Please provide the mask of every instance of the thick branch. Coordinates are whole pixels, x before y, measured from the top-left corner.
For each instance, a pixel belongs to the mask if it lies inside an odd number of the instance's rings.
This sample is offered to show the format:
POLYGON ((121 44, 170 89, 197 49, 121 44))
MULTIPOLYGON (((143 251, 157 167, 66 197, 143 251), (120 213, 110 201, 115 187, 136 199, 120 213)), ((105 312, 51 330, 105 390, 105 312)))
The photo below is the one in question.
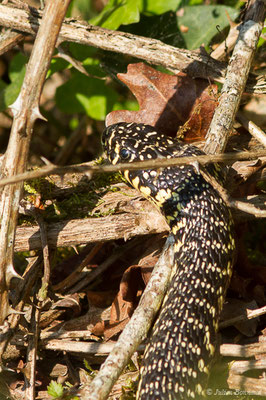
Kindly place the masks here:
MULTIPOLYGON (((42 118, 39 111, 39 102, 40 96, 47 72, 57 39, 62 22, 70 0, 63 2, 60 0, 49 0, 44 13, 42 24, 39 29, 27 68, 23 84, 19 95, 16 101, 12 106, 14 117, 10 138, 2 167, 2 176, 9 177, 23 172, 26 168, 29 147, 34 123, 37 118, 42 118)), ((17 184, 5 187, 2 193, 0 214, 1 220, 0 243, 0 306, 1 311, 0 318, 2 324, 8 313, 8 291, 10 279, 16 274, 13 268, 13 250, 18 211, 22 190, 22 182, 17 184)))
MULTIPOLYGON (((139 198, 138 194, 134 189, 123 187, 121 192, 111 192, 103 198, 102 206, 103 210, 116 209, 116 214, 107 216, 94 218, 80 219, 49 224, 47 227, 47 238, 49 247, 65 247, 83 244, 102 242, 110 240, 124 239, 126 240, 138 236, 142 236, 151 234, 168 232, 169 228, 160 212, 146 200, 139 198)), ((15 251, 21 251, 38 250, 42 248, 39 226, 19 226, 16 231, 15 251)), ((247 208, 253 206, 257 215, 261 209, 261 217, 266 215, 265 207, 266 201, 265 196, 251 196, 246 199, 247 208)), ((234 218, 241 221, 254 217, 254 215, 232 209, 234 218)))
POLYGON ((77 393, 83 398, 88 398, 91 400, 102 400, 106 399, 114 383, 122 372, 128 361, 146 336, 153 320, 160 307, 165 291, 166 291, 173 262, 173 247, 169 238, 163 252, 154 269, 150 279, 141 298, 140 303, 130 320, 124 329, 114 347, 98 373, 88 388, 86 386, 77 393))
MULTIPOLYGON (((223 81, 226 69, 226 64, 222 62, 215 60, 206 53, 181 49, 165 44, 158 40, 134 35, 117 31, 109 30, 71 19, 64 22, 60 34, 60 41, 69 41, 83 44, 136 57, 147 61, 152 64, 165 66, 168 70, 176 73, 182 70, 192 76, 213 79, 223 81)), ((32 34, 36 34, 40 24, 41 18, 41 13, 36 10, 32 9, 31 13, 26 10, 0 5, 0 25, 32 34)), ((266 91, 266 84, 264 80, 256 84, 256 78, 252 77, 247 89, 248 90, 259 93, 266 91)))
POLYGON ((204 149, 207 154, 215 154, 223 152, 233 125, 235 118, 246 83, 251 65, 262 29, 264 20, 264 6, 263 2, 259 0, 255 0, 250 3, 254 3, 257 11, 255 15, 247 11, 245 22, 241 25, 238 39, 235 46, 227 71, 224 83, 219 100, 219 104, 215 111, 213 118, 206 136, 206 141, 204 149))

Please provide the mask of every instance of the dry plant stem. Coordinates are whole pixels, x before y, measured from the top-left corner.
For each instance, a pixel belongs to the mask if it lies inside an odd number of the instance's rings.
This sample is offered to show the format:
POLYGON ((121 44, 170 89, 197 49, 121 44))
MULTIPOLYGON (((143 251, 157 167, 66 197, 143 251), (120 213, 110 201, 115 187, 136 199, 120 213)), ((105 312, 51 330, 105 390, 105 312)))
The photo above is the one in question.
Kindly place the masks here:
POLYGON ((224 61, 225 61, 228 55, 231 51, 233 48, 237 39, 239 32, 239 25, 236 25, 231 23, 230 30, 227 37, 225 41, 224 41, 211 53, 211 57, 217 60, 224 61))
MULTIPOLYGON (((106 242, 110 240, 125 239, 141 236, 153 233, 167 232, 167 226, 163 218, 158 216, 158 212, 150 209, 150 214, 136 212, 128 213, 126 211, 120 214, 97 218, 73 220, 66 222, 50 224, 48 234, 48 242, 50 247, 63 247, 89 243, 96 243, 100 241, 106 242), (151 217, 157 218, 157 222, 149 221, 151 217)), ((15 251, 26 251, 35 249, 41 249, 40 231, 37 225, 32 227, 18 227, 15 245, 15 251)))
POLYGON ((241 375, 231 374, 227 380, 228 385, 230 389, 234 389, 236 394, 239 393, 246 393, 249 395, 262 396, 266 396, 265 381, 265 379, 261 378, 262 379, 257 379, 246 377, 241 375))
POLYGON ((206 136, 206 142, 203 150, 208 154, 215 154, 223 152, 225 148, 240 102, 242 94, 244 90, 251 65, 256 49, 257 44, 262 30, 264 18, 264 3, 260 0, 250 1, 250 8, 254 2, 258 14, 254 15, 248 11, 244 22, 240 27, 239 35, 231 58, 228 66, 224 84, 221 93, 218 106, 215 111, 213 118, 206 136))
POLYGON ((266 390, 265 379, 263 376, 263 369, 265 372, 266 366, 266 362, 265 357, 257 360, 251 360, 235 361, 231 364, 229 372, 229 377, 227 381, 230 388, 248 392, 246 394, 253 394, 262 396, 266 396, 266 390), (244 376, 244 373, 252 371, 250 370, 262 370, 261 372, 262 378, 258 379, 251 378, 244 376))
MULTIPOLYGON (((97 356, 104 355, 111 355, 116 345, 117 348, 119 344, 119 340, 116 342, 101 343, 85 342, 73 340, 61 339, 54 339, 44 338, 41 342, 41 347, 48 350, 59 351, 65 351, 75 353, 79 353, 85 355, 93 355, 97 356)), ((229 357, 250 358, 265 353, 266 349, 266 343, 256 343, 254 344, 245 345, 231 344, 223 344, 218 348, 220 356, 229 357)), ((22 344, 21 339, 15 337, 14 344, 22 344)), ((144 345, 140 345, 137 349, 138 351, 142 351, 146 348, 144 345)), ((90 399, 91 400, 95 400, 94 398, 90 399)), ((101 400, 105 398, 103 397, 101 400)))
POLYGON ((219 323, 219 328, 221 329, 235 324, 236 323, 241 322, 255 318, 257 318, 261 316, 262 315, 266 314, 266 306, 265 306, 255 310, 247 310, 247 315, 240 315, 236 317, 230 319, 219 323))
POLYGON ((59 151, 55 159, 55 164, 63 165, 66 164, 69 158, 74 152, 77 145, 81 140, 82 139, 84 130, 86 129, 87 117, 83 117, 80 121, 80 122, 77 128, 73 131, 68 139, 61 149, 59 151))
MULTIPOLYGON (((70 1, 53 0, 49 0, 45 9, 42 24, 38 32, 29 62, 27 66, 25 78, 19 95, 16 101, 12 106, 14 118, 9 141, 2 168, 2 176, 12 176, 23 172, 26 168, 29 147, 34 123, 37 118, 42 118, 39 109, 39 101, 42 89, 61 25, 70 1)), ((8 293, 9 283, 12 277, 16 275, 13 266, 13 250, 18 211, 22 190, 22 184, 21 182, 14 185, 5 187, 2 193, 0 216, 1 220, 0 243, 0 280, 1 284, 0 289, 0 323, 2 323, 8 314, 8 293)))
POLYGON ((68 289, 67 293, 69 294, 73 294, 79 292, 90 284, 90 291, 94 287, 97 282, 96 278, 99 276, 107 269, 118 259, 129 251, 133 249, 135 245, 134 239, 130 241, 124 246, 123 246, 122 250, 117 251, 105 260, 100 264, 86 276, 70 289, 68 289))
POLYGON ((257 355, 262 354, 266 352, 266 343, 256 343, 252 344, 245 345, 231 344, 222 344, 220 347, 220 354, 226 357, 243 357, 248 358, 253 357, 257 355))
POLYGON ((96 255, 103 245, 103 243, 101 242, 95 245, 89 253, 80 264, 76 270, 74 271, 68 276, 63 280, 58 283, 58 284, 53 286, 53 290, 61 292, 59 291, 65 290, 71 286, 73 286, 73 282, 75 278, 75 276, 81 272, 92 260, 95 255, 96 255))
POLYGON ((242 374, 249 371, 251 369, 266 369, 266 359, 262 359, 260 360, 253 360, 237 361, 233 362, 231 366, 230 367, 230 372, 233 373, 242 374))
MULTIPOLYGON (((21 294, 21 298, 18 303, 16 307, 16 312, 21 313, 23 309, 25 302, 29 296, 32 287, 37 277, 39 272, 38 268, 42 262, 39 256, 38 258, 33 260, 33 262, 29 264, 26 271, 23 276, 24 280, 18 283, 24 288, 20 292, 21 294)), ((16 328, 20 320, 21 314, 12 314, 10 320, 9 325, 9 330, 4 338, 1 338, 0 343, 0 360, 4 352, 9 341, 14 334, 16 328)))
POLYGON ((25 36, 25 35, 15 32, 11 30, 12 31, 8 31, 0 35, 0 55, 1 55, 10 50, 19 43, 24 40, 25 36))
POLYGON ((133 315, 121 334, 117 342, 95 378, 94 378, 89 387, 84 387, 77 392, 83 399, 88 398, 91 400, 102 400, 106 399, 114 383, 122 372, 130 358, 137 349, 142 340, 146 337, 152 322, 160 306, 167 287, 173 263, 173 247, 172 240, 168 239, 162 254, 154 269, 149 282, 141 298, 140 303, 133 315))
POLYGON ((252 394, 255 395, 253 398, 256 396, 266 396, 265 381, 266 380, 262 378, 260 379, 256 379, 236 374, 229 374, 229 378, 227 380, 228 385, 230 389, 234 389, 236 394, 239 393, 243 393, 247 394, 251 396, 252 394))
POLYGON ((236 118, 249 132, 255 139, 261 143, 266 147, 266 135, 263 130, 258 127, 255 123, 247 119, 243 113, 239 111, 238 112, 236 118))
MULTIPOLYGON (((144 204, 141 199, 133 203, 138 207, 136 210, 131 209, 119 210, 118 214, 102 217, 86 219, 78 219, 65 222, 53 223, 49 224, 48 235, 48 242, 50 247, 65 247, 83 244, 96 243, 100 241, 106 242, 110 240, 127 239, 157 233, 167 233, 169 228, 160 212, 154 207, 149 207, 148 201, 144 204), (144 208, 140 212, 138 208, 144 208)), ((42 248, 39 226, 17 227, 16 234, 15 251, 24 251, 37 250, 42 248)), ((248 196, 245 202, 238 202, 245 205, 245 213, 232 209, 233 217, 239 221, 244 221, 255 218, 252 216, 261 217, 265 216, 266 199, 265 196, 248 196), (250 214, 246 214, 246 209, 248 209, 250 214)), ((89 283, 86 277, 75 286, 75 290, 85 286, 89 283)), ((123 201, 126 207, 130 203, 131 198, 125 196, 123 201)), ((65 290, 65 285, 61 287, 60 291, 65 290)))
MULTIPOLYGON (((42 349, 74 353, 84 356, 93 356, 97 357, 106 356, 112 352, 115 346, 117 346, 118 342, 99 343, 91 342, 85 342, 81 340, 77 341, 75 338, 83 339, 87 336, 84 332, 84 336, 78 335, 73 336, 73 340, 69 340, 72 333, 68 331, 69 337, 65 337, 63 332, 61 339, 56 339, 52 337, 41 335, 41 340, 40 345, 42 349)), ((266 350, 266 344, 262 342, 263 343, 258 343, 245 345, 231 344, 222 344, 218 349, 220 356, 227 357, 250 358, 256 356, 263 355, 266 350)), ((24 335, 16 335, 12 341, 12 344, 19 346, 27 346, 24 335)), ((144 345, 140 345, 136 351, 143 352, 145 348, 144 345)), ((88 330, 87 332, 89 340, 90 339, 88 330)))
MULTIPOLYGON (((201 52, 179 49, 165 44, 158 40, 106 29, 90 25, 83 21, 66 20, 61 29, 59 38, 60 42, 67 41, 74 42, 136 57, 145 60, 151 64, 162 65, 172 72, 177 73, 182 70, 192 76, 223 81, 226 69, 226 64, 214 59, 207 54, 201 52)), ((41 17, 41 13, 36 10, 30 12, 26 10, 0 5, 0 25, 35 35, 40 25, 41 17)), ((260 82, 255 86, 253 78, 246 90, 253 92, 265 92, 266 88, 265 80, 262 77, 260 82)))
POLYGON ((197 161, 199 164, 204 165, 211 163, 221 162, 226 164, 230 164, 236 161, 243 160, 249 160, 256 159, 260 157, 266 156, 266 150, 260 150, 262 151, 248 152, 228 153, 213 155, 204 155, 187 157, 173 158, 170 159, 166 158, 155 160, 150 160, 138 162, 127 163, 112 165, 91 165, 91 163, 85 163, 67 166, 56 166, 51 164, 34 171, 29 171, 6 178, 0 180, 0 187, 10 184, 46 176, 54 174, 61 175, 68 173, 86 173, 89 179, 91 178, 93 173, 114 172, 124 171, 125 169, 132 170, 145 169, 163 167, 189 164, 193 164, 197 161))
POLYGON ((258 218, 266 218, 266 209, 262 210, 254 206, 253 204, 244 202, 230 198, 230 197, 225 189, 217 182, 215 178, 214 178, 203 170, 204 169, 201 169, 201 173, 205 180, 211 184, 216 190, 223 199, 224 201, 228 206, 228 207, 235 208, 244 212, 249 213, 253 215, 258 218))
MULTIPOLYGON (((34 213, 33 213, 38 224, 40 229, 40 235, 42 247, 43 259, 44 267, 44 271, 42 279, 42 285, 38 295, 40 302, 45 300, 47 296, 47 292, 50 278, 50 269, 49 250, 47 237, 47 233, 46 224, 43 219, 41 215, 39 213, 35 208, 34 213)), ((41 303, 39 303, 38 307, 41 307, 41 303)))
POLYGON ((31 322, 31 326, 33 330, 33 334, 29 336, 29 342, 27 352, 27 367, 29 374, 29 379, 26 385, 26 399, 31 400, 35 400, 35 391, 36 369, 36 359, 38 346, 39 330, 40 310, 37 308, 33 307, 32 311, 31 322))

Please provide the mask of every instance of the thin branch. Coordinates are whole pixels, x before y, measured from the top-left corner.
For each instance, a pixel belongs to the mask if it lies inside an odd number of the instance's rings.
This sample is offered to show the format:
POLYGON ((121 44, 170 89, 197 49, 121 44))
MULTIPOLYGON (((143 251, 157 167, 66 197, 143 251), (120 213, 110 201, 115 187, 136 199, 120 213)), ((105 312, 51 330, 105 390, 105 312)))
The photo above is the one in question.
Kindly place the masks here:
POLYGON ((262 315, 266 314, 266 306, 265 306, 255 310, 247 310, 247 314, 245 315, 243 314, 230 319, 225 321, 220 322, 219 327, 220 329, 236 324, 234 323, 243 322, 251 319, 260 317, 262 315))
POLYGON ((241 160, 249 160, 256 159, 260 157, 266 156, 266 150, 262 150, 255 152, 248 152, 228 153, 213 155, 205 155, 175 158, 170 159, 166 158, 136 162, 111 165, 91 165, 91 163, 85 163, 67 166, 56 166, 52 164, 33 171, 30 171, 6 178, 0 180, 0 187, 10 184, 12 184, 23 181, 46 176, 54 174, 63 175, 67 173, 86 173, 87 177, 91 178, 93 173, 114 172, 129 170, 145 169, 190 164, 197 162, 202 165, 205 165, 209 163, 213 163, 222 162, 228 164, 241 160))
POLYGON ((231 21, 229 16, 227 12, 226 13, 230 23, 230 30, 226 39, 221 43, 215 49, 211 54, 212 58, 213 58, 217 60, 224 61, 228 58, 228 54, 230 53, 234 46, 236 41, 239 34, 239 25, 238 25, 231 21))
POLYGON ((20 297, 16 292, 16 299, 18 303, 15 310, 17 313, 11 315, 11 318, 8 332, 1 338, 0 345, 0 359, 2 359, 2 356, 7 346, 9 341, 13 336, 21 317, 21 313, 24 307, 24 305, 30 294, 33 285, 39 273, 39 269, 41 262, 41 258, 39 257, 32 260, 27 267, 27 268, 23 275, 23 279, 18 285, 20 297))
MULTIPOLYGON (((65 41, 74 42, 132 56, 145 60, 151 64, 160 65, 175 73, 183 71, 194 77, 201 77, 207 79, 213 79, 223 81, 226 70, 226 64, 214 59, 204 52, 192 51, 181 49, 165 44, 158 40, 134 35, 122 32, 109 30, 88 24, 83 21, 78 21, 71 18, 63 23, 59 38, 61 42, 65 41)), ((26 10, 0 5, 0 25, 35 35, 38 30, 41 20, 42 13, 32 8, 30 12, 26 10)), ((261 93, 266 91, 266 81, 262 78, 252 76, 246 90, 253 92, 261 93)))
POLYGON ((266 147, 266 135, 264 131, 260 128, 253 122, 247 119, 243 113, 239 111, 238 112, 236 118, 248 131, 252 136, 266 147))
POLYGON ((207 182, 211 184, 216 190, 222 198, 227 205, 229 207, 237 209, 244 212, 249 213, 253 215, 258 218, 266 218, 266 207, 264 210, 256 207, 251 203, 244 202, 231 198, 225 189, 221 186, 217 180, 204 170, 201 167, 201 174, 207 182))
POLYGON ((255 343, 253 344, 244 345, 234 344, 222 344, 220 347, 220 354, 225 357, 241 357, 250 358, 260 354, 264 354, 266 351, 266 343, 255 343))
POLYGON ((36 370, 36 362, 38 345, 39 333, 39 329, 40 311, 38 308, 32 307, 31 323, 31 327, 33 331, 33 335, 29 335, 29 341, 27 351, 27 364, 26 368, 29 375, 29 380, 26 373, 25 375, 26 381, 26 398, 29 400, 35 400, 35 392, 36 370))
POLYGON ((150 279, 141 298, 139 305, 128 323, 124 329, 114 347, 95 378, 94 378, 89 387, 84 387, 76 392, 83 398, 88 398, 91 400, 102 400, 106 399, 114 383, 122 372, 128 361, 146 336, 153 320, 160 307, 165 291, 166 291, 173 262, 174 251, 172 241, 168 239, 161 255, 153 271, 150 279))
MULTIPOLYGON (((39 110, 39 101, 42 89, 61 25, 70 0, 63 2, 59 0, 49 0, 46 6, 43 19, 35 41, 29 62, 27 66, 25 77, 19 96, 15 102, 11 107, 13 111, 14 119, 8 145, 2 167, 2 176, 11 176, 23 172, 26 168, 27 159, 32 132, 35 120, 42 117, 39 110)), ((0 244, 0 292, 1 296, 0 301, 1 308, 0 323, 4 321, 8 313, 8 292, 10 280, 13 276, 16 276, 13 265, 13 249, 19 204, 23 187, 22 183, 17 183, 16 185, 8 186, 2 191, 0 215, 1 219, 0 244)))
POLYGON ((10 50, 18 44, 25 39, 25 35, 13 31, 8 30, 8 31, 1 34, 0 35, 0 55, 1 55, 10 50))
POLYGON ((102 242, 98 242, 92 249, 82 261, 79 265, 73 272, 64 279, 58 283, 59 284, 53 286, 53 290, 59 292, 61 292, 72 286, 75 281, 76 274, 80 274, 80 273, 91 261, 101 248, 104 244, 102 242))
POLYGON ((234 121, 247 80, 252 61, 254 56, 259 38, 263 27, 264 17, 264 3, 260 0, 252 0, 249 4, 244 23, 240 26, 239 35, 232 55, 228 66, 224 84, 221 93, 218 106, 215 111, 213 118, 206 136, 206 142, 204 147, 204 151, 209 154, 214 154, 223 152, 233 125, 234 121), (252 6, 254 2, 257 12, 256 14, 248 12, 252 6))

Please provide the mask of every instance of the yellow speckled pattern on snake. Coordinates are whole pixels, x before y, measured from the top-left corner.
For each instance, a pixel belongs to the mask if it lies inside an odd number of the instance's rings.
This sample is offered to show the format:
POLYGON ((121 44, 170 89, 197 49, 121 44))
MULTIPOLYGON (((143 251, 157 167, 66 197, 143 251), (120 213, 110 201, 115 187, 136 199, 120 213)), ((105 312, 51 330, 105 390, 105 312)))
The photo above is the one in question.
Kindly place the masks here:
MULTIPOLYGON (((125 170, 124 175, 131 184, 158 207, 165 216, 175 240, 175 259, 170 283, 157 320, 153 328, 150 341, 145 350, 138 393, 138 398, 142 400, 197 399, 204 394, 215 349, 215 342, 219 319, 232 271, 232 266, 235 247, 233 222, 229 210, 217 192, 192 165, 186 165, 154 169, 133 171, 125 170)), ((103 145, 109 159, 114 164, 142 160, 188 156, 204 154, 198 148, 168 137, 155 131, 151 126, 133 123, 119 123, 107 127, 103 134, 103 145)), ((218 172, 216 165, 207 167, 208 172, 217 178, 218 172)))

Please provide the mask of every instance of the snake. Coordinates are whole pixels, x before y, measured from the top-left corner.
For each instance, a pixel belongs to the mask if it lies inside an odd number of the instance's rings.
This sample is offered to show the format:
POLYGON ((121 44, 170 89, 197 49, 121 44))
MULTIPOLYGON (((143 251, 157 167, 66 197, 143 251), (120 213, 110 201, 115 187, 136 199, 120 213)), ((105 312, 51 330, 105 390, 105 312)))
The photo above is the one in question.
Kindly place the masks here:
MULTIPOLYGON (((103 147, 111 164, 129 163, 134 161, 157 160, 158 167, 135 170, 126 169, 123 173, 127 181, 158 208, 165 218, 170 228, 170 232, 174 239, 174 259, 168 288, 143 356, 137 398, 143 400, 197 399, 205 395, 208 380, 215 353, 219 320, 232 273, 235 250, 234 225, 230 210, 210 180, 206 180, 196 164, 163 167, 159 166, 160 159, 200 155, 205 154, 199 148, 159 132, 152 126, 140 123, 121 122, 108 126, 104 131, 102 137, 103 147)), ((210 163, 204 170, 214 179, 222 181, 219 171, 221 167, 210 163)))

